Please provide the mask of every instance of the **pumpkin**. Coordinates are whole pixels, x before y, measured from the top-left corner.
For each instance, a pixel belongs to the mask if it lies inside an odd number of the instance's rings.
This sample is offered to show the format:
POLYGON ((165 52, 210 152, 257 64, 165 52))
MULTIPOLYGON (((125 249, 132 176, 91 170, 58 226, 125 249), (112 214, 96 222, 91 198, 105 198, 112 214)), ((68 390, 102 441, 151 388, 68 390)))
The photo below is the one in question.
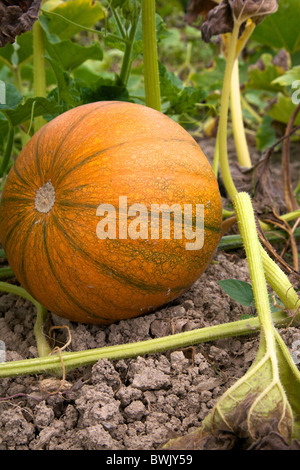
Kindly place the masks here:
POLYGON ((0 208, 0 237, 10 265, 18 281, 32 296, 53 313, 72 321, 96 324, 106 324, 133 317, 152 311, 181 295, 196 281, 210 263, 220 239, 222 208, 218 185, 211 167, 199 146, 186 130, 164 114, 142 105, 124 102, 108 101, 79 106, 60 115, 42 127, 29 141, 18 156, 7 177, 3 191, 0 208), (162 213, 156 211, 156 236, 151 238, 150 227, 147 235, 145 224, 150 217, 152 207, 159 208, 188 207, 192 226, 189 234, 185 235, 184 226, 175 233, 179 219, 175 217, 175 210, 169 210, 170 237, 166 238, 162 233, 162 213), (197 207, 204 207, 204 244, 195 248, 187 247, 196 228, 197 207), (146 209, 146 216, 141 224, 140 212, 135 209, 146 209), (124 212, 124 201, 128 210, 124 212), (120 199, 123 205, 120 211, 120 199))

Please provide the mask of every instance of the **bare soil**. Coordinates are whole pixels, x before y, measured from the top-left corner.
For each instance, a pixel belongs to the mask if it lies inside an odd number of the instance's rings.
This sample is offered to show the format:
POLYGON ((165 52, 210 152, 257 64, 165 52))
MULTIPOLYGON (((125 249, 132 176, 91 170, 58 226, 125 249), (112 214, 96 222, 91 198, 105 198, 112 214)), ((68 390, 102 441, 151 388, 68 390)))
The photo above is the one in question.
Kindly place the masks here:
MULTIPOLYGON (((224 392, 240 377, 246 372, 254 359, 258 348, 258 335, 254 333, 247 336, 218 340, 183 349, 118 361, 100 360, 92 366, 82 367, 67 374, 65 386, 57 393, 51 394, 59 385, 56 379, 46 374, 1 379, 0 384, 0 450, 156 450, 170 438, 182 435, 197 428, 224 392)), ((233 278, 249 282, 248 266, 242 250, 228 253, 218 251, 207 270, 188 292, 175 301, 151 314, 107 326, 96 326, 72 323, 50 313, 51 323, 55 325, 69 325, 72 341, 67 350, 74 351, 139 341, 237 320, 243 315, 253 314, 249 307, 244 307, 231 299, 219 286, 218 280, 233 278)), ((0 299, 0 339, 6 343, 7 361, 36 357, 37 352, 33 329, 35 318, 35 308, 28 302, 9 294, 1 294, 0 299)), ((292 326, 280 331, 288 348, 292 352, 296 341, 300 341, 300 328, 292 326)), ((67 337, 63 329, 57 334, 57 340, 63 346, 67 337)), ((211 155, 213 145, 205 151, 211 155)))

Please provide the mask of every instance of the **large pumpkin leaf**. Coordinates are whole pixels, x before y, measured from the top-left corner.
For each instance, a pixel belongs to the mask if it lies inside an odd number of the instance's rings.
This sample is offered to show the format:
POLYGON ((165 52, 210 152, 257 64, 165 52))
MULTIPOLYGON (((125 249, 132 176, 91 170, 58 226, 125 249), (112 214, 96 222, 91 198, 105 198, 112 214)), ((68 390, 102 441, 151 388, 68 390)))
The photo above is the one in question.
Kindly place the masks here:
POLYGON ((46 58, 51 65, 56 78, 58 95, 58 100, 61 104, 62 102, 66 103, 67 107, 70 108, 80 105, 80 95, 77 89, 73 85, 73 80, 69 73, 61 68, 61 64, 54 59, 50 56, 46 58))
POLYGON ((275 79, 273 83, 278 84, 282 86, 293 86, 294 83, 300 80, 300 65, 293 67, 287 71, 286 72, 285 74, 275 79))
POLYGON ((39 116, 49 116, 50 119, 56 117, 63 110, 57 103, 54 99, 50 99, 39 97, 35 98, 30 98, 13 110, 7 111, 7 114, 10 118, 14 126, 19 125, 24 122, 39 116))
POLYGON ((167 70, 165 66, 161 63, 159 63, 160 84, 163 107, 165 112, 172 115, 177 114, 192 112, 195 110, 195 104, 199 103, 207 97, 208 93, 203 87, 196 87, 184 86, 179 77, 171 71, 167 70))
POLYGON ((59 5, 50 11, 46 11, 46 3, 43 8, 43 15, 46 16, 50 20, 49 25, 49 31, 51 35, 58 36, 61 40, 65 40, 69 39, 76 34, 81 31, 81 26, 90 27, 96 24, 99 20, 104 18, 106 14, 104 9, 99 1, 89 0, 69 0, 59 5), (64 18, 70 21, 70 22, 65 21, 64 18))
POLYGON ((88 46, 82 46, 69 40, 63 41, 53 44, 49 42, 47 44, 47 51, 52 59, 56 60, 56 62, 60 64, 61 68, 65 70, 72 70, 74 69, 89 59, 98 60, 102 60, 103 56, 103 52, 101 47, 99 43, 94 43, 88 46))
POLYGON ((11 83, 6 83, 6 104, 0 104, 0 112, 2 111, 5 115, 9 117, 13 126, 16 126, 35 117, 49 115, 50 117, 54 117, 61 112, 61 108, 54 99, 50 99, 38 97, 34 98, 30 98, 23 101, 23 97, 15 87, 11 83))
MULTIPOLYGON (((287 124, 292 114, 296 107, 296 104, 293 104, 291 98, 286 96, 279 92, 277 102, 272 106, 268 112, 268 115, 275 120, 282 123, 287 124)), ((295 125, 300 125, 300 116, 299 114, 295 121, 295 125)))
POLYGON ((264 115, 262 119, 261 123, 257 130, 256 135, 256 142, 258 150, 262 152, 269 148, 276 143, 278 139, 277 139, 275 130, 272 126, 273 119, 269 116, 268 115, 264 115))
POLYGON ((19 91, 18 91, 16 87, 9 83, 5 83, 5 98, 4 103, 0 103, 0 111, 5 111, 5 112, 16 109, 17 107, 21 102, 23 98, 19 91))
POLYGON ((272 56, 269 54, 263 54, 260 63, 260 67, 256 67, 254 66, 249 69, 249 82, 246 84, 247 88, 252 88, 260 90, 264 90, 273 92, 277 92, 282 91, 282 85, 275 80, 284 74, 284 69, 279 66, 272 63, 272 56))
POLYGON ((263 44, 279 49, 283 48, 292 54, 300 50, 300 30, 299 26, 300 10, 300 4, 299 0, 280 0, 278 4, 278 11, 264 19, 264 21, 257 26, 252 36, 253 39, 263 44))
POLYGON ((4 47, 0 49, 0 56, 4 58, 8 62, 16 66, 23 62, 31 56, 33 52, 33 47, 32 30, 17 37, 14 44, 9 43, 4 47))

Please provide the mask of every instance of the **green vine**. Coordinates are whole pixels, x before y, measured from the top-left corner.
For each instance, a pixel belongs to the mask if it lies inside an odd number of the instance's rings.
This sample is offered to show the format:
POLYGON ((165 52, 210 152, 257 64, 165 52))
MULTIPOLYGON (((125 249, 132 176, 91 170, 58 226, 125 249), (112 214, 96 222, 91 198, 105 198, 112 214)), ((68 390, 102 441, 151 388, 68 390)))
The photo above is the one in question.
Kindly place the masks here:
POLYGON ((143 41, 144 76, 145 88, 146 105, 161 112, 161 100, 160 87, 158 62, 156 30, 155 9, 155 0, 142 0, 142 19, 143 41))

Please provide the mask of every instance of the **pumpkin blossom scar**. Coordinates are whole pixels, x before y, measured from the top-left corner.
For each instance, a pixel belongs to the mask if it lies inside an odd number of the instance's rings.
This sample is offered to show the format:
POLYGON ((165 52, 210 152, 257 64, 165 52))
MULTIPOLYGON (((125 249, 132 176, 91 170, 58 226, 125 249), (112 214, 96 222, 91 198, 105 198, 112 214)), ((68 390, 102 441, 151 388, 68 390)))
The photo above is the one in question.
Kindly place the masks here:
POLYGON ((49 181, 39 188, 36 193, 35 200, 35 209, 42 213, 48 213, 52 208, 55 202, 55 190, 51 182, 51 180, 49 180, 49 181))

